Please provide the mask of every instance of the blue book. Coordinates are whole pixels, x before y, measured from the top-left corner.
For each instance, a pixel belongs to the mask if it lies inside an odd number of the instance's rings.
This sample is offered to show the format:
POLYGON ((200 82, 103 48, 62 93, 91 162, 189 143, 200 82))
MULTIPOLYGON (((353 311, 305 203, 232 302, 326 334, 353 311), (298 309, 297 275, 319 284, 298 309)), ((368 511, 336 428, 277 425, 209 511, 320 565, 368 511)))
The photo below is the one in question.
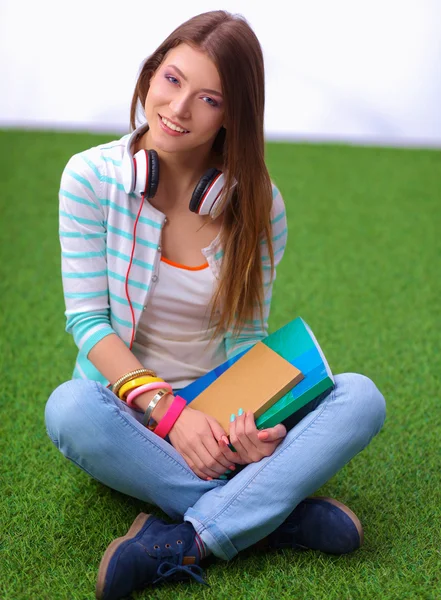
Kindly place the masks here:
MULTIPOLYGON (((315 403, 330 393, 334 386, 334 378, 324 354, 310 328, 302 318, 298 317, 267 337, 262 342, 302 372, 304 378, 256 419, 257 428, 262 429, 270 427, 282 422, 294 424, 297 416, 306 414, 308 407, 313 408, 315 403)), ((239 360, 249 350, 247 350, 226 361, 194 382, 179 391, 179 395, 189 403, 218 378, 232 365, 239 360)))

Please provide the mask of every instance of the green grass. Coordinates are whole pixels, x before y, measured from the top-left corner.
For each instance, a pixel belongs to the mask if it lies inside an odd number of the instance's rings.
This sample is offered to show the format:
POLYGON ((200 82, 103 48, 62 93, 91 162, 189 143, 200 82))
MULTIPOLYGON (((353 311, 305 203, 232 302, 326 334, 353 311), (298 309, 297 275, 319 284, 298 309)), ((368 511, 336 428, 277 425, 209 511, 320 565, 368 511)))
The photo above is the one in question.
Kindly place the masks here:
MULTIPOLYGON (((439 449, 440 423, 441 171, 440 152, 324 145, 269 144, 267 157, 270 171, 286 200, 289 222, 289 244, 277 275, 270 326, 273 330, 299 314, 312 326, 335 372, 359 371, 371 377, 386 397, 389 412, 383 430, 369 446, 319 491, 348 503, 364 523, 366 545, 352 556, 338 557, 286 551, 271 556, 248 549, 229 563, 214 560, 207 571, 210 588, 193 584, 174 584, 139 594, 138 598, 213 599, 324 599, 331 600, 377 598, 437 599, 441 588, 439 531, 441 502, 439 449)), ((57 385, 70 377, 76 352, 73 341, 64 331, 64 308, 61 284, 57 218, 59 177, 71 154, 116 136, 4 131, 0 133, 1 196, 0 201, 1 242, 0 281, 0 366, 2 393, 0 428, 1 460, 0 527, 0 597, 9 600, 81 600, 93 598, 96 573, 102 552, 113 538, 123 534, 139 511, 160 511, 103 487, 64 459, 51 444, 45 433, 43 414, 46 399, 57 385)))

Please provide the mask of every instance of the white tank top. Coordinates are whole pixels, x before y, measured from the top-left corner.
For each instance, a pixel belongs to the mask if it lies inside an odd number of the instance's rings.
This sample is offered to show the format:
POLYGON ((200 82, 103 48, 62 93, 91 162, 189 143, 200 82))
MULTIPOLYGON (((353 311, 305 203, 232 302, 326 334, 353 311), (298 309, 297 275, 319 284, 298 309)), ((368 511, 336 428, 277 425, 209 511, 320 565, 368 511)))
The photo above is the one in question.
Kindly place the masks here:
POLYGON ((150 294, 146 309, 142 314, 133 346, 133 352, 144 366, 153 370, 175 389, 180 389, 219 365, 226 360, 223 333, 208 344, 218 320, 214 320, 208 329, 212 298, 215 290, 215 278, 207 263, 198 267, 186 267, 172 262, 162 257, 157 280, 150 294))

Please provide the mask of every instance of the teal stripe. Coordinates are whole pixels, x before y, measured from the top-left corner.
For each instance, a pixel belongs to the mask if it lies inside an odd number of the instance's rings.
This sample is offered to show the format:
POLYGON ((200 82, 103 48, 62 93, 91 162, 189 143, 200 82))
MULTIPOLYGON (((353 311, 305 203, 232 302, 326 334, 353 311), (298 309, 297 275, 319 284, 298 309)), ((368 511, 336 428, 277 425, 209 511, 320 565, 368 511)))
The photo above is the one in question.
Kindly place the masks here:
MULTIPOLYGON (((272 242, 274 243, 286 234, 287 234, 287 228, 285 227, 282 232, 272 238, 272 242)), ((266 245, 266 240, 264 239, 260 241, 260 245, 266 245)), ((284 245, 283 247, 285 247, 284 245)))
POLYGON ((96 165, 83 153, 79 154, 84 161, 94 173, 96 177, 97 177, 99 181, 103 181, 103 179, 96 165))
POLYGON ((66 190, 62 189, 59 190, 59 195, 67 198, 76 202, 84 205, 89 206, 99 211, 99 207, 94 203, 84 198, 72 194, 66 190))
POLYGON ((60 210, 59 212, 60 216, 62 216, 79 223, 82 224, 97 226, 103 226, 103 222, 101 221, 86 219, 64 212, 66 211, 60 210))
POLYGON ((80 183, 89 189, 95 194, 94 190, 92 186, 88 180, 70 169, 66 169, 66 173, 67 173, 73 178, 80 183))
MULTIPOLYGON (((111 292, 109 292, 109 297, 113 300, 123 305, 128 307, 129 303, 127 299, 121 297, 111 292)), ((132 307, 138 310, 142 311, 144 307, 143 306, 143 305, 131 300, 132 307)))
POLYGON ((139 221, 141 223, 152 226, 153 227, 160 230, 162 229, 162 224, 160 223, 158 223, 142 216, 140 216, 139 221))
POLYGON ((85 234, 78 232, 67 232, 59 231, 59 236, 61 237, 76 238, 82 238, 86 240, 90 239, 99 238, 104 238, 106 234, 104 232, 96 233, 91 233, 85 234))
POLYGON ((120 166, 122 165, 122 161, 121 160, 117 160, 107 156, 102 155, 102 159, 107 162, 110 162, 116 166, 120 166))
POLYGON ((133 325, 133 323, 128 321, 123 320, 118 317, 113 313, 112 314, 112 320, 114 320, 121 325, 122 325, 131 329, 132 329, 133 325))
POLYGON ((277 241, 281 238, 287 234, 287 228, 285 227, 281 233, 273 237, 272 240, 273 243, 277 241))
POLYGON ((285 212, 284 210, 276 216, 271 222, 272 225, 276 224, 279 221, 285 217, 285 212))
MULTIPOLYGON (((107 226, 109 232, 110 231, 115 234, 130 240, 131 242, 133 239, 133 235, 126 232, 118 228, 116 228, 110 225, 107 226)), ((136 240, 136 242, 144 246, 157 250, 158 246, 158 244, 144 240, 141 237, 140 239, 137 235, 136 240)))
POLYGON ((276 196, 280 193, 278 189, 274 184, 272 187, 272 194, 273 200, 274 200, 276 196))
MULTIPOLYGON (((88 348, 88 343, 87 341, 82 350, 78 353, 77 360, 77 365, 80 370, 80 377, 88 379, 102 383, 105 387, 109 382, 104 377, 94 366, 86 357, 87 353, 90 352, 91 348, 92 347, 88 348)), ((107 331, 101 334, 101 338, 107 334, 107 331)), ((97 343, 99 339, 94 342, 97 343)))
POLYGON ((224 253, 223 250, 221 250, 217 252, 214 257, 215 260, 219 260, 223 257, 224 253))
MULTIPOLYGON (((103 206, 108 206, 117 212, 129 216, 135 221, 137 216, 138 215, 123 207, 110 200, 106 199, 101 199, 99 203, 103 206)), ((153 227, 160 230, 162 228, 162 224, 154 221, 145 217, 140 216, 139 222, 153 227)))
POLYGON ((74 299, 88 299, 106 296, 108 295, 108 291, 107 289, 102 291, 97 292, 79 293, 66 293, 64 294, 65 298, 74 299))
POLYGON ((153 249, 156 250, 158 249, 158 244, 156 243, 150 242, 138 237, 137 235, 136 240, 136 242, 139 244, 153 249))
POLYGON ((260 319, 256 319, 252 320, 250 319, 248 319, 243 322, 253 326, 260 326, 262 325, 262 321, 260 319))
MULTIPOLYGON (((127 262, 130 262, 130 256, 115 250, 108 248, 107 251, 108 254, 114 256, 123 260, 127 262)), ((139 266, 148 270, 153 271, 154 267, 154 265, 150 263, 133 258, 133 264, 139 266)))
POLYGON ((81 155, 82 158, 94 173, 98 179, 102 182, 108 183, 116 186, 119 190, 124 191, 124 186, 116 180, 117 179, 101 175, 96 165, 82 153, 81 155))
POLYGON ((133 235, 126 232, 118 228, 108 225, 108 227, 107 228, 109 232, 113 233, 131 241, 133 240, 133 235))
POLYGON ((106 327, 104 328, 110 327, 110 323, 109 316, 98 315, 94 316, 93 314, 85 317, 72 327, 74 339, 77 346, 80 346, 83 338, 94 328, 98 326, 101 328, 106 327))
MULTIPOLYGON (((96 332, 89 338, 86 341, 81 347, 81 351, 87 356, 91 349, 102 339, 108 335, 116 333, 110 325, 106 327, 101 329, 96 332)), ((85 370, 83 365, 80 366, 85 370)), ((87 362, 91 365, 89 361, 87 362)))
POLYGON ((104 183, 108 183, 116 186, 118 190, 123 191, 125 191, 124 188, 123 184, 119 183, 115 178, 111 178, 103 175, 102 180, 104 183))
MULTIPOLYGON (((278 256, 277 255, 285 250, 285 246, 283 246, 274 251, 274 257, 278 256)), ((262 261, 264 262, 268 262, 270 261, 270 257, 265 255, 266 256, 262 256, 262 261)))
MULTIPOLYGON (((129 279, 128 281, 129 285, 131 285, 136 288, 141 289, 147 292, 149 290, 149 286, 135 280, 129 279)), ((126 279, 126 277, 118 274, 112 271, 108 271, 108 276, 118 281, 123 282, 125 283, 126 279)))
POLYGON ((62 272, 62 276, 65 278, 78 279, 85 278, 89 278, 102 277, 107 275, 107 271, 105 270, 101 270, 103 271, 76 273, 62 272))
POLYGON ((87 259, 92 258, 105 257, 105 253, 104 251, 94 252, 80 252, 63 251, 62 256, 66 258, 83 258, 87 259))

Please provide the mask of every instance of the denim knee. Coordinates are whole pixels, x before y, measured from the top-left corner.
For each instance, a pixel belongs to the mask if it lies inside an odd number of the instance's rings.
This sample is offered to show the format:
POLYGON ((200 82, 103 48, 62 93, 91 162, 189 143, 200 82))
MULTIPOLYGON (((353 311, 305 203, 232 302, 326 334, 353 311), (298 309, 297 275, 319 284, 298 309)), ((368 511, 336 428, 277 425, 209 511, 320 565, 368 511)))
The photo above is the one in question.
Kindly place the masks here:
POLYGON ((85 411, 82 408, 82 403, 91 402, 98 391, 97 383, 95 381, 80 379, 75 379, 63 383, 54 390, 47 401, 45 409, 45 421, 47 433, 54 444, 58 447, 61 438, 67 435, 70 435, 86 424, 82 423, 85 411))
POLYGON ((348 414, 350 421, 347 425, 353 429, 354 433, 357 432, 362 446, 366 446, 374 436, 378 434, 384 423, 386 415, 386 404, 383 396, 373 381, 369 378, 361 374, 349 373, 340 377, 345 377, 343 388, 348 404, 348 414))

